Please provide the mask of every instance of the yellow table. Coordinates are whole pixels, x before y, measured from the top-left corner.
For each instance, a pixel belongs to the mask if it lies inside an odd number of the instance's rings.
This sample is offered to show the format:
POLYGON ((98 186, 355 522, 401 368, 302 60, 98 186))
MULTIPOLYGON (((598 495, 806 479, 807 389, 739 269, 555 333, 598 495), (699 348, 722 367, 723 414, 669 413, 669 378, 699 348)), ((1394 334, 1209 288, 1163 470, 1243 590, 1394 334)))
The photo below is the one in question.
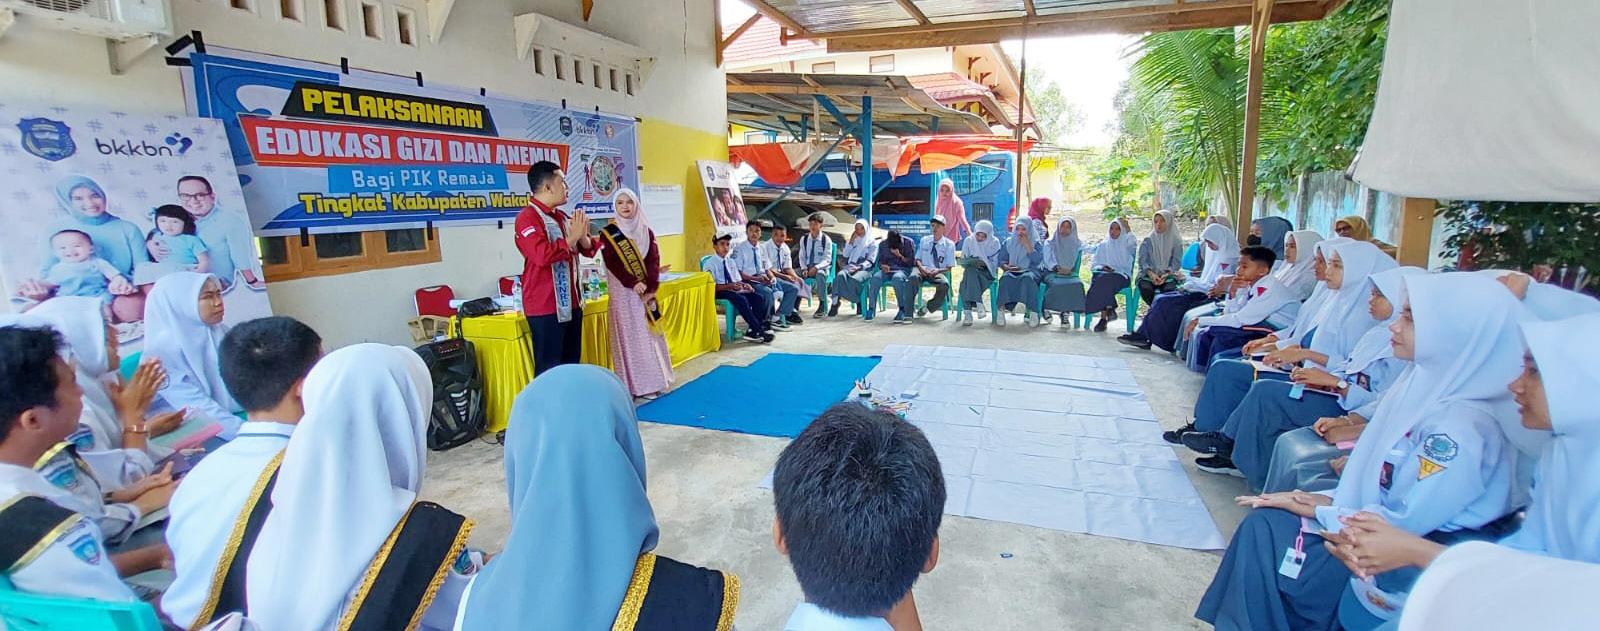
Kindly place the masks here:
MULTIPOLYGON (((703 272, 694 272, 660 283, 657 293, 663 316, 660 323, 667 342, 672 365, 676 367, 700 355, 718 350, 721 343, 719 324, 715 310, 715 286, 710 275, 703 272)), ((608 310, 608 297, 586 302, 584 306, 582 362, 613 369, 610 354, 608 310)))
MULTIPOLYGON (((484 385, 484 396, 489 432, 506 428, 513 400, 533 378, 534 366, 530 336, 526 318, 519 312, 506 312, 461 320, 462 337, 473 343, 484 385)), ((659 284, 657 296, 663 311, 662 327, 674 368, 701 354, 719 350, 721 341, 714 304, 715 286, 709 274, 697 272, 659 284)), ((582 362, 611 368, 607 297, 584 304, 582 362)), ((451 335, 455 335, 453 319, 451 335)))

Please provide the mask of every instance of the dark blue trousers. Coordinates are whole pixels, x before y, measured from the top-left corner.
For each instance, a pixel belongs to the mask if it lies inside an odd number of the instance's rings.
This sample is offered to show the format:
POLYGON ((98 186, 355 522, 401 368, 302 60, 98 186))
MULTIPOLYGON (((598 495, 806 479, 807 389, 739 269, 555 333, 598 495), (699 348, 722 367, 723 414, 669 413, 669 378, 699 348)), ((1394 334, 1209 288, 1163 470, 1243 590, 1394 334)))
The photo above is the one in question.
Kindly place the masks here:
POLYGON ((1206 294, 1195 292, 1169 292, 1158 295, 1152 304, 1137 331, 1154 345, 1170 352, 1174 350, 1181 330, 1183 316, 1189 310, 1211 300, 1206 294))
MULTIPOLYGON (((716 299, 729 301, 747 323, 749 330, 759 334, 766 332, 768 325, 766 315, 770 308, 766 298, 758 292, 748 292, 716 291, 715 295, 716 299)), ((730 313, 727 317, 733 317, 730 313)))
POLYGON ((1319 392, 1305 391, 1299 400, 1288 397, 1293 385, 1285 381, 1257 381, 1229 417, 1220 431, 1236 440, 1231 458, 1241 472, 1245 474, 1250 489, 1258 490, 1263 487, 1278 437, 1287 432, 1314 424, 1318 418, 1343 415, 1346 411, 1339 405, 1337 397, 1319 392))
POLYGON ((1194 408, 1194 420, 1197 431, 1208 432, 1222 431, 1224 425, 1246 396, 1257 379, 1281 381, 1288 381, 1288 373, 1268 372, 1256 373, 1254 366, 1246 360, 1218 360, 1207 373, 1201 391, 1194 408))

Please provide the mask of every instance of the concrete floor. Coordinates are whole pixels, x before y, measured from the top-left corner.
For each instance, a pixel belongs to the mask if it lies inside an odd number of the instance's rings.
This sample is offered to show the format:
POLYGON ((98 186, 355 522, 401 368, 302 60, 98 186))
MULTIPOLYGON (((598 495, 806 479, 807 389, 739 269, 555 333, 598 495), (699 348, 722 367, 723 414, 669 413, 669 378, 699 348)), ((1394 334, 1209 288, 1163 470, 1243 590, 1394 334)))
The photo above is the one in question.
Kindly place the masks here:
MULTIPOLYGON (((946 515, 941 528, 941 563, 914 588, 923 623, 929 630, 1158 629, 1205 629, 1191 616, 1220 559, 1219 554, 946 515)), ((649 470, 649 492, 661 533, 658 552, 685 562, 732 571, 742 579, 737 626, 748 631, 779 629, 802 595, 785 559, 772 548, 772 493, 755 485, 768 473, 788 440, 641 422, 649 470)), ((1028 330, 1015 315, 1002 330, 982 321, 967 329, 937 317, 897 327, 884 318, 869 323, 842 315, 852 311, 847 304, 837 319, 809 320, 765 346, 732 341, 721 351, 696 358, 677 370, 680 385, 724 364, 745 365, 769 352, 872 355, 891 343, 977 347, 1121 357, 1127 360, 1164 429, 1176 428, 1188 419, 1202 379, 1165 354, 1125 348, 1113 339, 1125 331, 1120 321, 1104 333, 1060 329, 1057 325, 1028 330)), ((470 544, 491 551, 500 550, 510 529, 500 447, 477 442, 442 453, 432 453, 423 495, 477 521, 470 544)), ((1193 454, 1179 447, 1178 454, 1225 537, 1230 537, 1244 513, 1231 499, 1245 491, 1242 480, 1194 471, 1193 454)))

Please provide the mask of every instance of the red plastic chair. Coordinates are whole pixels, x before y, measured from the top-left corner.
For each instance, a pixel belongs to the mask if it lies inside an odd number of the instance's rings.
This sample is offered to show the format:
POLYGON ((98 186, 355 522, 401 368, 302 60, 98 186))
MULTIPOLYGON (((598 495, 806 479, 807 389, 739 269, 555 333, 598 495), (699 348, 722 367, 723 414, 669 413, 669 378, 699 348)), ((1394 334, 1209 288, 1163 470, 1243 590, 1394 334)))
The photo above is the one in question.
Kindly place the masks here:
POLYGON ((454 299, 453 290, 447 285, 438 285, 415 290, 415 302, 417 310, 419 316, 431 315, 449 318, 456 315, 456 309, 451 307, 449 303, 454 299))
POLYGON ((515 288, 515 284, 518 277, 516 276, 504 276, 499 279, 499 293, 503 296, 512 296, 515 288))

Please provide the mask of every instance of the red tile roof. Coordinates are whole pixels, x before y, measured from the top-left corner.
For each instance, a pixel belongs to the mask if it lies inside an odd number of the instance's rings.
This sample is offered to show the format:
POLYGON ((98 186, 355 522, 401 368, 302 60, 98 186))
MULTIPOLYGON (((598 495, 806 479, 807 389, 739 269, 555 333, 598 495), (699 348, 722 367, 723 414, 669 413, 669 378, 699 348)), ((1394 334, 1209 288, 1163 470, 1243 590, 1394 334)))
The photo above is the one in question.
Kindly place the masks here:
POLYGON ((947 72, 910 76, 906 77, 913 86, 924 91, 931 97, 943 104, 972 101, 992 93, 990 89, 955 72, 947 72))
MULTIPOLYGON (((787 46, 780 43, 780 25, 763 15, 757 21, 753 26, 728 46, 724 53, 724 60, 729 66, 737 63, 807 52, 826 53, 826 45, 813 40, 799 39, 790 39, 787 46)), ((724 25, 723 37, 726 37, 736 30, 739 24, 724 25)))

